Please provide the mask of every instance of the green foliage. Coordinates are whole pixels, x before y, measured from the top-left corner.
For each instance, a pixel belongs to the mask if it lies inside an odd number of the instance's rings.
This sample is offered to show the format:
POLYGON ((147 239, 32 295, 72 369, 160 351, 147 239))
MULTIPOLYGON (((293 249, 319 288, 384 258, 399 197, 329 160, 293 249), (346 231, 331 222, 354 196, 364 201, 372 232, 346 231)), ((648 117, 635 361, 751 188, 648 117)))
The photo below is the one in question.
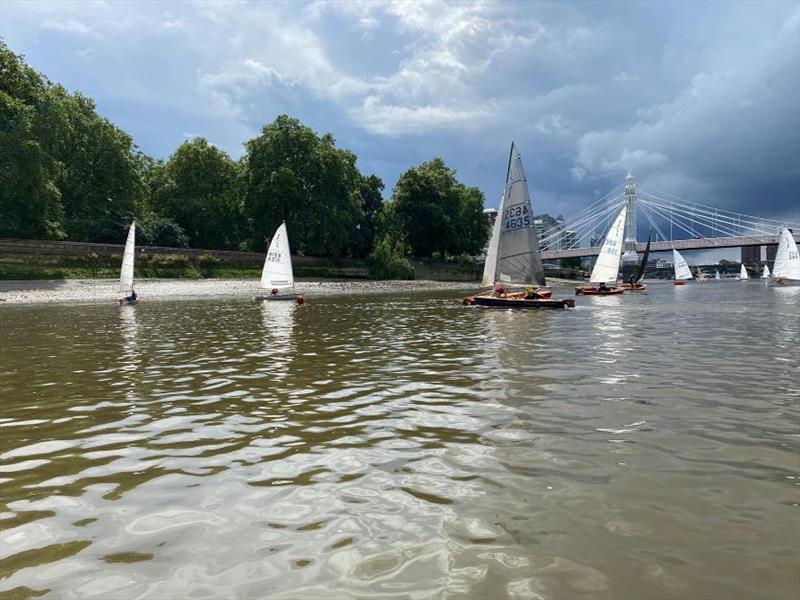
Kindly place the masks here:
POLYGON ((373 279, 414 279, 414 270, 406 258, 407 247, 402 239, 389 235, 384 235, 375 243, 375 248, 368 258, 369 274, 373 279))
POLYGON ((413 254, 418 257, 429 257, 435 254, 476 254, 484 247, 489 235, 489 224, 483 213, 484 196, 478 188, 468 188, 456 180, 454 171, 446 166, 439 157, 403 173, 394 189, 389 220, 393 220, 405 234, 413 254))
POLYGON ((238 165, 224 152, 212 145, 204 138, 195 138, 180 145, 165 164, 152 165, 146 174, 146 181, 152 197, 151 207, 162 216, 172 220, 187 234, 194 247, 221 249, 236 249, 244 232, 244 217, 237 189, 238 165))
POLYGON ((356 257, 364 257, 368 255, 373 247, 379 224, 379 218, 384 206, 382 193, 385 186, 380 178, 374 175, 368 177, 361 177, 359 182, 357 191, 362 213, 362 218, 350 236, 349 245, 349 255, 356 257))
POLYGON ((49 151, 47 140, 40 139, 44 106, 45 80, 23 62, 22 57, 13 54, 0 39, 0 236, 14 236, 38 238, 64 238, 65 234, 62 224, 63 212, 60 192, 54 182, 58 172, 58 164, 49 151))
POLYGON ((128 224, 142 190, 131 138, 108 121, 97 115, 93 101, 80 94, 69 94, 63 87, 52 84, 25 64, 22 57, 14 55, 0 40, 0 149, 0 177, 2 184, 0 195, 0 234, 18 237, 69 237, 74 240, 118 241, 120 233, 119 224, 128 224))
POLYGON ((295 119, 282 115, 271 124, 264 127, 260 135, 246 143, 247 154, 244 160, 243 183, 244 205, 252 226, 252 246, 254 250, 264 250, 275 229, 285 220, 293 250, 300 254, 323 256, 340 256, 345 253, 357 226, 364 217, 363 200, 360 188, 363 178, 356 167, 356 157, 350 152, 336 148, 333 137, 328 133, 320 137, 295 119))
POLYGON ((141 245, 177 247, 189 247, 189 239, 181 227, 176 223, 172 219, 151 213, 148 213, 137 222, 137 242, 141 245))

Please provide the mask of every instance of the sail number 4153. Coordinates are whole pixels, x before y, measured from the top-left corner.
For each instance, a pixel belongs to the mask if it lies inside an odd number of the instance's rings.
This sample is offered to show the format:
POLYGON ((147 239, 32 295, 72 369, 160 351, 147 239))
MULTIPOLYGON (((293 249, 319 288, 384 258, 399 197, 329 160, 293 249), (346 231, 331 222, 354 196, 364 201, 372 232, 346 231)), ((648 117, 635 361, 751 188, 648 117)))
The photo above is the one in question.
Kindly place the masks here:
POLYGON ((504 221, 503 228, 507 230, 530 227, 531 226, 529 210, 526 205, 519 205, 505 209, 503 216, 504 221))

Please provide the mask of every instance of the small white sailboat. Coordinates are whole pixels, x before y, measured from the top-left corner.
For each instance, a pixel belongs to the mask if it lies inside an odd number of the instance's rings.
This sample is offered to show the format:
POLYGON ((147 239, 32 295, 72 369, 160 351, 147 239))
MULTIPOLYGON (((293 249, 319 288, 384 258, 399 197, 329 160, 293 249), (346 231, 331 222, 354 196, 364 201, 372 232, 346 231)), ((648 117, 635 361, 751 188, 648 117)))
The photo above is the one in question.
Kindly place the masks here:
POLYGON ((770 277, 770 273, 768 265, 765 262, 763 269, 761 277, 763 279, 769 279, 770 277))
POLYGON ((674 285, 684 285, 687 280, 693 279, 693 276, 687 262, 677 250, 673 249, 674 281, 674 285))
POLYGON ((740 274, 740 280, 747 280, 749 279, 749 275, 746 268, 744 264, 741 265, 740 274))
POLYGON ((624 206, 608 232, 592 271, 590 278, 590 283, 599 284, 593 287, 576 287, 576 295, 611 295, 624 293, 625 287, 616 286, 623 247, 623 240, 628 206, 624 206), (612 283, 611 287, 607 287, 606 283, 612 283))
POLYGON ((135 245, 135 233, 136 225, 135 220, 131 223, 127 237, 123 255, 118 292, 125 296, 118 299, 119 305, 131 305, 137 303, 137 295, 134 289, 133 281, 134 273, 135 245))
POLYGON ((772 277, 774 282, 779 284, 786 280, 791 280, 800 281, 800 256, 797 245, 789 229, 784 228, 780 236, 778 247, 773 267, 772 277))
POLYGON ((260 283, 260 293, 253 298, 257 301, 268 300, 296 300, 302 305, 304 297, 294 292, 294 280, 289 243, 285 220, 277 229, 271 241, 265 260, 260 283))
POLYGON ((721 277, 720 274, 718 270, 715 270, 715 275, 714 279, 718 281, 722 278, 721 277))

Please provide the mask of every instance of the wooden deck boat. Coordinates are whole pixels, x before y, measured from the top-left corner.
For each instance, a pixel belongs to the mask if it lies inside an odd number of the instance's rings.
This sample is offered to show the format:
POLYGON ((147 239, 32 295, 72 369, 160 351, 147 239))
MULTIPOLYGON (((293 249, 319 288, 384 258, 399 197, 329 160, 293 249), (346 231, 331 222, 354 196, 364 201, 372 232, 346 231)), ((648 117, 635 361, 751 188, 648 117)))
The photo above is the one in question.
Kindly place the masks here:
POLYGON ((621 284, 622 288, 627 291, 644 291, 648 288, 647 284, 642 283, 638 282, 633 284, 625 283, 621 284))
POLYGON ((599 296, 619 295, 625 292, 625 288, 621 286, 616 286, 603 289, 596 287, 579 287, 575 289, 576 295, 599 296))
POLYGON ((496 308, 515 308, 538 309, 554 309, 575 308, 575 301, 571 299, 533 298, 527 298, 523 296, 511 295, 500 297, 489 294, 482 294, 469 297, 463 300, 463 304, 496 308))

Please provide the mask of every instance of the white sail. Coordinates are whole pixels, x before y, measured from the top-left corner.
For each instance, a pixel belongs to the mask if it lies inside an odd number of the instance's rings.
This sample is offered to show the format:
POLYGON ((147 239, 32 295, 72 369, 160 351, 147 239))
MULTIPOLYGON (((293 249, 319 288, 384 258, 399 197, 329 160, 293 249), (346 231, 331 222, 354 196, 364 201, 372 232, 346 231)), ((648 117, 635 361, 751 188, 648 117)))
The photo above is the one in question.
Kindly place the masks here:
POLYGON ((740 279, 743 280, 749 279, 749 276, 746 268, 744 264, 741 265, 740 274, 740 279))
POLYGON ((773 267, 772 277, 794 280, 800 280, 800 256, 798 253, 798 248, 792 234, 788 229, 784 228, 781 234, 773 267))
POLYGON ((263 268, 260 286, 264 289, 292 287, 294 282, 290 251, 285 222, 283 222, 276 231, 271 241, 263 268))
POLYGON ((770 276, 770 272, 767 264, 765 264, 763 268, 763 269, 761 277, 763 279, 768 279, 770 276))
POLYGON ((618 275, 619 265, 623 247, 622 247, 627 209, 626 205, 621 211, 608 232, 597 259, 591 274, 590 282, 595 283, 616 282, 618 275))
POLYGON ((134 263, 135 247, 135 219, 129 229, 124 250, 118 291, 121 293, 130 294, 133 289, 134 263))
POLYGON ((673 249, 673 261, 675 273, 675 279, 689 280, 693 278, 691 271, 687 263, 677 250, 673 249))
POLYGON ((504 193, 501 197, 490 240, 485 260, 482 282, 482 286, 493 286, 495 281, 495 270, 497 263, 497 255, 501 224, 504 207, 504 193))
POLYGON ((720 274, 718 270, 715 270, 715 280, 720 280, 720 274))
POLYGON ((499 228, 497 258, 495 270, 495 280, 518 285, 545 285, 544 271, 539 250, 538 239, 534 225, 531 201, 521 159, 514 143, 512 143, 509 160, 502 212, 497 215, 501 224, 499 228))

